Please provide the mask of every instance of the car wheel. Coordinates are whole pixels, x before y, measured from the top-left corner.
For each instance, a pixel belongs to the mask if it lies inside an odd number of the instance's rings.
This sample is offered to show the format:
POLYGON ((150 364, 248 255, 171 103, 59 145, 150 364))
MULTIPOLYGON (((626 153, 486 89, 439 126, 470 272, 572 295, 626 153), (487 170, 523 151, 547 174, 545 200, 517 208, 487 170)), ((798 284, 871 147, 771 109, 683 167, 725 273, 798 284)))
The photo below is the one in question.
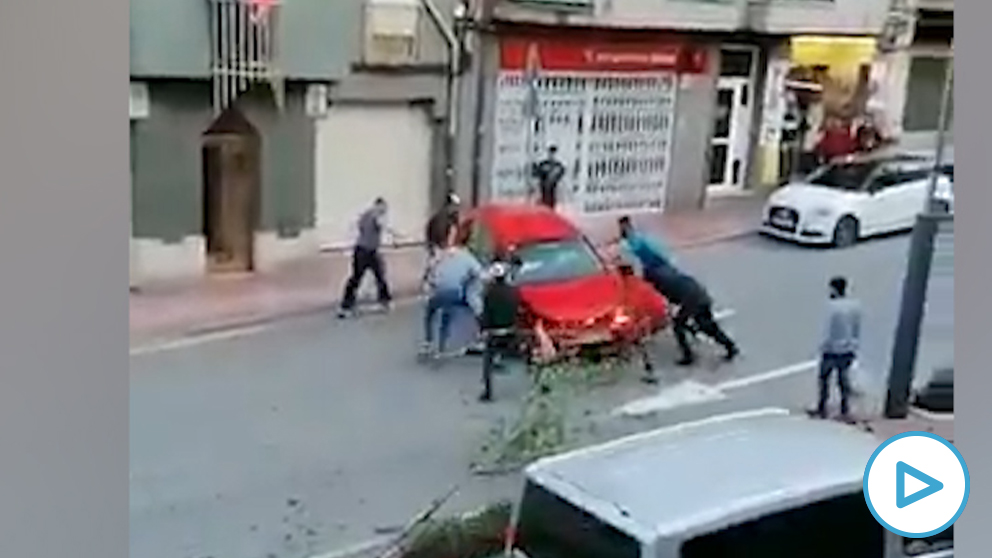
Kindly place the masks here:
POLYGON ((843 248, 849 247, 857 243, 859 239, 859 225, 856 219, 850 216, 844 216, 837 224, 835 228, 833 240, 836 247, 843 248))

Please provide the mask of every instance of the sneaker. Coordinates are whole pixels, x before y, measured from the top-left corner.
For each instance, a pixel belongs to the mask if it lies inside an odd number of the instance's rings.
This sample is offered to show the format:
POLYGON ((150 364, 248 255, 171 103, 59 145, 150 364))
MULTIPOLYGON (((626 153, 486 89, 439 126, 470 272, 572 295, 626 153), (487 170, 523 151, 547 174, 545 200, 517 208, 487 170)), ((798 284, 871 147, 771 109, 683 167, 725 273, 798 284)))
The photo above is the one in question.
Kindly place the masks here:
POLYGON ((391 302, 383 302, 378 304, 378 310, 382 313, 388 313, 390 312, 392 307, 391 302))
POLYGON ((690 366, 694 364, 696 359, 692 356, 685 356, 676 361, 677 366, 690 366))
POLYGON ((337 319, 346 319, 350 318, 354 316, 354 311, 347 309, 339 309, 337 312, 337 319))
POLYGON ((740 349, 735 346, 730 347, 725 355, 724 359, 729 362, 735 360, 740 354, 740 349))
POLYGON ((641 379, 642 382, 649 385, 656 385, 659 381, 656 375, 652 374, 645 374, 641 379))
POLYGON ((482 393, 478 398, 479 402, 485 403, 489 403, 493 401, 493 398, 491 394, 486 393, 482 393))

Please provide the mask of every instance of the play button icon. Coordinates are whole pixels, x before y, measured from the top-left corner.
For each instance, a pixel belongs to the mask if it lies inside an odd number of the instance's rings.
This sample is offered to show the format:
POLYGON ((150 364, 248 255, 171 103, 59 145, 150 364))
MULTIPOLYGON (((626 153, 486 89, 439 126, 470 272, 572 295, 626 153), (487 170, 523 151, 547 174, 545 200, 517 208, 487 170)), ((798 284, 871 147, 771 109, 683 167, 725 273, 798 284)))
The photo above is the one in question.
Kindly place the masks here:
POLYGON ((901 509, 917 502, 943 489, 943 483, 907 464, 904 462, 900 461, 896 463, 896 506, 901 509), (908 476, 910 481, 916 480, 916 484, 925 484, 922 488, 907 492, 906 487, 908 476))
POLYGON ((868 462, 864 475, 863 488, 867 505, 879 523, 892 532, 908 538, 923 538, 935 535, 951 526, 965 509, 970 489, 970 479, 967 467, 957 449, 943 438, 927 432, 909 432, 891 438, 878 447, 868 462))

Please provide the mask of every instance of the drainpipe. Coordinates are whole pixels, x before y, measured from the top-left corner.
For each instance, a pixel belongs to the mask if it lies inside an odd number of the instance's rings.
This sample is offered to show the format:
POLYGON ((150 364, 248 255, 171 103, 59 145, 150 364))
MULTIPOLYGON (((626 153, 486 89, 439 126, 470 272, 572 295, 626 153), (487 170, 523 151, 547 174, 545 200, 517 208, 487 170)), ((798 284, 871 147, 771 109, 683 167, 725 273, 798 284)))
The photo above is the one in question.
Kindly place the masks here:
POLYGON ((481 202, 482 158, 482 146, 484 138, 485 103, 486 99, 485 91, 486 79, 485 70, 487 61, 486 42, 483 34, 488 31, 488 26, 492 19, 494 0, 478 0, 476 12, 471 18, 475 25, 476 35, 475 73, 474 110, 472 128, 473 134, 471 166, 471 206, 476 206, 481 202))
POLYGON ((432 0, 419 0, 432 22, 443 38, 448 48, 448 68, 446 74, 446 85, 445 116, 448 126, 445 139, 445 182, 446 194, 453 191, 454 144, 458 126, 458 118, 459 94, 456 77, 460 74, 460 64, 462 56, 462 44, 454 29, 448 23, 432 0))

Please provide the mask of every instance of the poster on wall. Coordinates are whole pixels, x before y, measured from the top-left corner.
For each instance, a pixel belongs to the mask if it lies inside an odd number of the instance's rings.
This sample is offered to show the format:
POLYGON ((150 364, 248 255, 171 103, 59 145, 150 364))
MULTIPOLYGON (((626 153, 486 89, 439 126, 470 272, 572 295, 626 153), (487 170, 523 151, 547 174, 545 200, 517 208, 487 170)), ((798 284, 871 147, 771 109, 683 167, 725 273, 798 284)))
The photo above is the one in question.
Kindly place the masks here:
MULTIPOLYGON (((492 199, 503 201, 524 201, 532 191, 531 166, 546 156, 548 147, 555 146, 567 172, 559 193, 563 210, 580 215, 622 211, 662 210, 664 202, 675 117, 678 72, 686 56, 678 45, 638 44, 620 45, 516 38, 503 41, 501 52, 501 70, 497 81, 493 161, 490 184, 492 199), (529 110, 528 98, 537 105, 529 110), (535 65, 541 70, 534 76, 535 65)), ((700 66, 705 62, 694 56, 691 62, 700 66)))

